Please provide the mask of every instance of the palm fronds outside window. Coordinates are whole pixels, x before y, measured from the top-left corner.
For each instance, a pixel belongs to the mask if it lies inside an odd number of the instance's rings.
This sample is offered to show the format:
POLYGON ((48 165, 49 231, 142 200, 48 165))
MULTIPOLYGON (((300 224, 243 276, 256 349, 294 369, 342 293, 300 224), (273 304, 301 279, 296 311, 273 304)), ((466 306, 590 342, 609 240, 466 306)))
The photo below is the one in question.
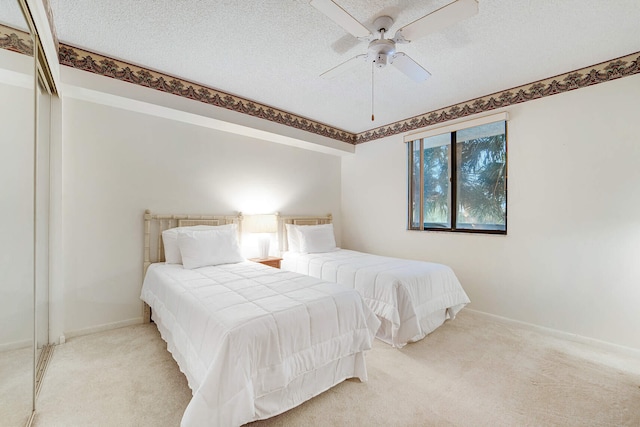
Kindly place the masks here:
POLYGON ((507 166, 506 121, 500 121, 409 142, 410 181, 409 206, 409 228, 423 230, 475 231, 506 234, 507 182, 507 166))

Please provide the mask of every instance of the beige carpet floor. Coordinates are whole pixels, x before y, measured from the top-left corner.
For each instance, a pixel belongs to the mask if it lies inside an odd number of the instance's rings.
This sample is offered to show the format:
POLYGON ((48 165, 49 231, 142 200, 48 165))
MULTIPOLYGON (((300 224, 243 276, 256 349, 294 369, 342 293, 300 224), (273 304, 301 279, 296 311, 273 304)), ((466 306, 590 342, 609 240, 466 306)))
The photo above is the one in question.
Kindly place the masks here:
MULTIPOLYGON (((378 341, 367 357, 369 381, 348 380, 298 407, 271 419, 255 422, 253 426, 640 426, 640 357, 632 353, 618 352, 560 339, 509 323, 504 323, 468 310, 463 310, 455 320, 448 322, 425 339, 399 350, 378 341)), ((178 426, 183 412, 191 397, 185 378, 169 354, 154 324, 133 326, 72 339, 56 348, 40 394, 34 426, 178 426)))
POLYGON ((24 426, 31 414, 33 400, 32 396, 33 392, 33 349, 31 347, 0 352, 0 426, 24 426))

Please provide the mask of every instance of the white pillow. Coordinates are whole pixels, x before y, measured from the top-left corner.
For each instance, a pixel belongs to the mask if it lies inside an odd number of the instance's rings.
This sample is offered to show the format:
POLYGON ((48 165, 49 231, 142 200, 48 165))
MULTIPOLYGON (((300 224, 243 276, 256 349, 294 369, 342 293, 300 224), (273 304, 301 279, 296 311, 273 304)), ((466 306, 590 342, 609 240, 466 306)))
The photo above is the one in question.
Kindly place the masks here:
POLYGON ((293 252, 300 252, 299 242, 299 238, 297 230, 299 226, 292 224, 285 224, 287 235, 287 243, 288 251, 293 252))
POLYGON ((307 226, 298 226, 297 229, 299 241, 299 248, 301 253, 317 253, 334 251, 338 249, 336 245, 333 226, 332 224, 321 224, 323 225, 307 226))
POLYGON ((183 267, 187 269, 193 269, 206 266, 241 262, 245 260, 241 253, 237 238, 237 231, 234 223, 234 227, 225 229, 201 230, 190 231, 186 230, 178 232, 178 243, 183 263, 183 267))
POLYGON ((237 224, 226 224, 228 225, 214 226, 201 225, 195 226, 181 227, 177 227, 165 230, 162 233, 163 247, 164 245, 165 262, 168 264, 182 264, 182 259, 178 244, 178 234, 183 231, 188 230, 193 230, 191 231, 199 230, 226 229, 235 228, 237 224))

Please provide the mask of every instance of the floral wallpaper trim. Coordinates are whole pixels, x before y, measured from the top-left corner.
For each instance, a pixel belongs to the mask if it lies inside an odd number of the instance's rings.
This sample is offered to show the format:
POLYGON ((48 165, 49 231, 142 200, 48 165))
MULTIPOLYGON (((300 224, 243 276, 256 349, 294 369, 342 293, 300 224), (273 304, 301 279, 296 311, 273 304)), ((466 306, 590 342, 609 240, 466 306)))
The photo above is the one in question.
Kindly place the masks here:
POLYGON ((235 111, 341 141, 354 144, 355 140, 354 134, 281 110, 233 95, 130 64, 66 45, 60 43, 59 56, 60 64, 112 78, 199 101, 211 105, 235 111))
POLYGON ((9 27, 0 24, 0 48, 24 54, 29 56, 33 56, 33 41, 29 33, 9 27))
POLYGON ((363 132, 356 135, 356 144, 362 143, 410 131, 455 119, 561 93, 597 84, 640 73, 640 52, 632 54, 609 61, 524 85, 450 106, 363 132))
MULTIPOLYGON (((351 144, 359 144, 468 116, 597 84, 640 73, 640 52, 635 53, 587 67, 464 102, 355 134, 345 131, 281 110, 243 98, 120 61, 66 45, 60 43, 59 54, 60 64, 177 95, 278 123, 351 144)), ((8 27, 0 25, 0 48, 6 49, 32 56, 32 41, 28 33, 8 27)))

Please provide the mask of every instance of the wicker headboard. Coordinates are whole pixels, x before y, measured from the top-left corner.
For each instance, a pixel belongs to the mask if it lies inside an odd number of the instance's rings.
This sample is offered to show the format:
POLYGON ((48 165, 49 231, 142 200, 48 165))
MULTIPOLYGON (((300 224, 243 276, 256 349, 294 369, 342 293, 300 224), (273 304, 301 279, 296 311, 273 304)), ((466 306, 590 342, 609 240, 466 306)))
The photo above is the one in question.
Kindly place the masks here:
POLYGON ((153 214, 147 209, 144 215, 144 274, 151 263, 164 261, 164 247, 162 243, 162 231, 176 227, 182 227, 200 225, 209 225, 213 226, 231 224, 238 224, 238 238, 241 239, 242 216, 239 212, 237 215, 178 215, 174 214, 168 215, 153 214))
POLYGON ((279 248, 282 253, 288 250, 288 246, 287 233, 285 224, 306 225, 316 225, 332 223, 332 214, 328 214, 324 216, 279 216, 278 221, 278 228, 279 248))
MULTIPOLYGON (((147 209, 144 214, 144 246, 143 269, 143 278, 151 263, 160 262, 164 262, 164 246, 162 242, 162 231, 176 227, 180 227, 200 225, 210 225, 215 226, 219 225, 234 224, 238 224, 238 239, 241 240, 242 226, 242 214, 232 215, 199 215, 153 214, 147 209)), ((143 308, 143 319, 147 322, 150 318, 150 311, 148 306, 144 303, 143 308)))

